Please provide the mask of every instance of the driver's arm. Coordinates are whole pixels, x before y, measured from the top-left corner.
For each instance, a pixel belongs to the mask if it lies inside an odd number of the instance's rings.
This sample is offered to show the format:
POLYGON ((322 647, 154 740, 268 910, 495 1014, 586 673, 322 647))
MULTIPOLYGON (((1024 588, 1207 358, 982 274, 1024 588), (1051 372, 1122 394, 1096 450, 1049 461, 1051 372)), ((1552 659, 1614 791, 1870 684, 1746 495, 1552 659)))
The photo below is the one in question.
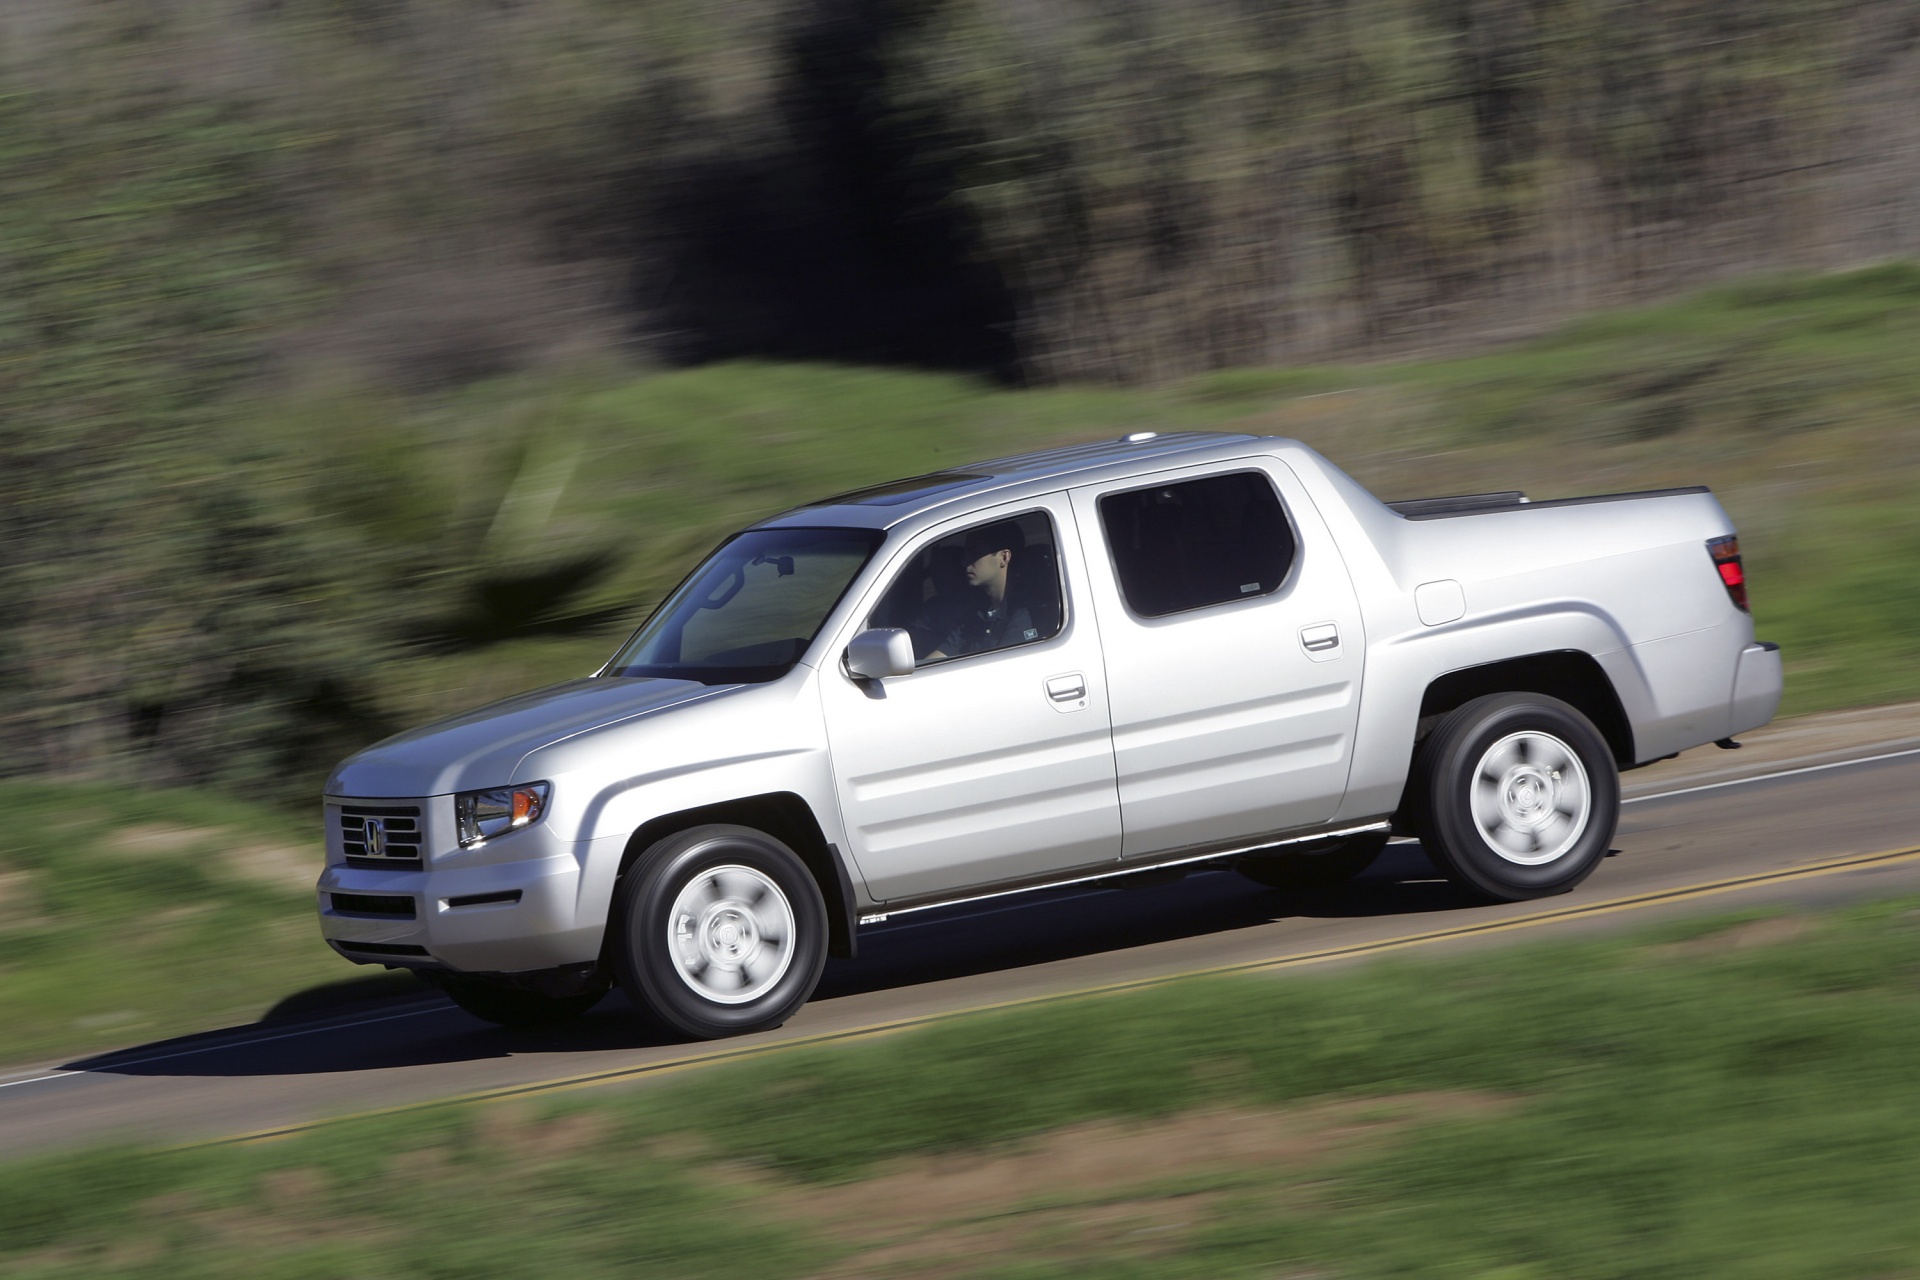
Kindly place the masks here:
POLYGON ((929 662, 938 661, 965 654, 969 648, 966 632, 966 620, 963 618, 956 621, 944 639, 920 661, 929 662))

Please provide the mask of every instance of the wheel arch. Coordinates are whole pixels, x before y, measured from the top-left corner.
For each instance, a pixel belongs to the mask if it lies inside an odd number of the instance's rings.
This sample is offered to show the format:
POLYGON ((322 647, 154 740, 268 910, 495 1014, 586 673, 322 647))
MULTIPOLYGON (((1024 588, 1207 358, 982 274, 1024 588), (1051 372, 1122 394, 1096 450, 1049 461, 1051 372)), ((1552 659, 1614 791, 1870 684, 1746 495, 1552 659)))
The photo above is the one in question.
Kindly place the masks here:
POLYGON ((819 887, 827 907, 829 956, 851 959, 857 956, 858 904, 844 856, 825 837, 820 824, 805 799, 793 792, 774 792, 701 806, 654 817, 638 827, 628 839, 622 855, 618 874, 623 878, 640 856, 659 841, 682 831, 709 824, 728 824, 754 828, 782 841, 802 859, 819 887))
POLYGON ((1423 691, 1415 742, 1422 740, 1443 715, 1477 698, 1495 693, 1528 692, 1552 696, 1580 710, 1602 734, 1619 768, 1631 768, 1635 762, 1633 728, 1612 681, 1594 658, 1583 651, 1567 649, 1534 653, 1450 671, 1433 679, 1423 691))

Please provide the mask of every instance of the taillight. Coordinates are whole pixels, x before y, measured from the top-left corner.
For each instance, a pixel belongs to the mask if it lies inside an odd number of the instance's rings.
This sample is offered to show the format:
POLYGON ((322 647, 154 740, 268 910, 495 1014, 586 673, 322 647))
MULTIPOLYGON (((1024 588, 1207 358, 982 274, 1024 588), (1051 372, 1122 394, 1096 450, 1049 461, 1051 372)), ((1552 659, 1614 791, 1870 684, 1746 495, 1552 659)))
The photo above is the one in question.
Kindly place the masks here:
POLYGON ((1729 535, 1709 540, 1706 545, 1715 567, 1733 604, 1744 612, 1750 612, 1748 597, 1737 536, 1729 535))

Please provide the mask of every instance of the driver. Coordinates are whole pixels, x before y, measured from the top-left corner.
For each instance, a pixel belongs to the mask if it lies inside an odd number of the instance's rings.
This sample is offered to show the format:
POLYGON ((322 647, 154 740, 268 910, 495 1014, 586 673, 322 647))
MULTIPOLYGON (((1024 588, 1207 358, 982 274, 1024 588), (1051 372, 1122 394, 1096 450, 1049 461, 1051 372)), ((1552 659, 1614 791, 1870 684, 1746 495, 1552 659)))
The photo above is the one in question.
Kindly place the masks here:
POLYGON ((1007 594, 1012 563, 1025 549, 1024 537, 1015 521, 1005 521, 971 530, 965 538, 965 574, 968 585, 978 593, 972 610, 961 613, 942 642, 922 660, 932 661, 978 653, 1039 637, 1026 606, 1008 601, 1007 594))

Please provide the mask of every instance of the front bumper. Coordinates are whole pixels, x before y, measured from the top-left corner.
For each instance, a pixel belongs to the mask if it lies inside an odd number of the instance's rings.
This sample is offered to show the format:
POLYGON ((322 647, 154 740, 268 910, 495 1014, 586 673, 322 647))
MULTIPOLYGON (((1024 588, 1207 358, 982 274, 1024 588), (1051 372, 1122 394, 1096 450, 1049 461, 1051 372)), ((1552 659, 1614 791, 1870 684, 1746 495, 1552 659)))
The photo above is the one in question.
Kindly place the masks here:
POLYGON ((421 808, 423 841, 419 868, 350 866, 341 844, 340 800, 327 800, 328 864, 317 885, 317 906, 322 936, 344 957, 355 962, 467 972, 521 972, 594 962, 598 956, 604 929, 604 912, 582 921, 581 892, 589 847, 557 839, 541 824, 466 850, 451 838, 451 804, 447 796, 404 802, 421 808))

